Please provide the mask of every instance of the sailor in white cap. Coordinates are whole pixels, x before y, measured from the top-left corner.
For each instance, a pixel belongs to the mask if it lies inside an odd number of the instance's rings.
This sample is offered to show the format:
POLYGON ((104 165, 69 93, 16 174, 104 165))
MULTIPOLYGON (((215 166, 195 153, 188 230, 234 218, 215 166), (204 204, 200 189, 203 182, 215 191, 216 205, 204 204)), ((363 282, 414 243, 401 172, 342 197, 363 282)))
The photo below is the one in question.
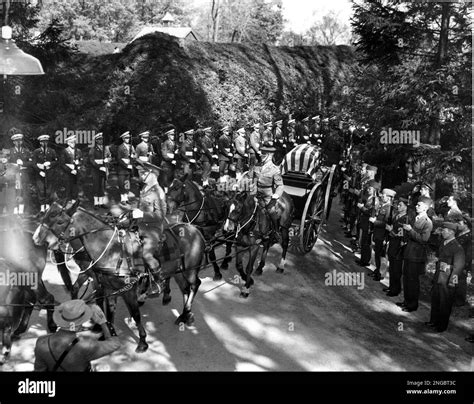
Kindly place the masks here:
POLYGON ((161 166, 162 169, 160 179, 160 183, 163 187, 166 193, 168 192, 168 188, 172 183, 174 178, 177 161, 177 147, 174 139, 175 135, 175 129, 171 129, 164 133, 168 138, 162 143, 161 150, 162 161, 161 166))
POLYGON ((214 158, 214 144, 211 132, 212 128, 208 127, 203 129, 203 135, 198 138, 198 147, 200 151, 201 155, 200 159, 202 170, 202 185, 205 186, 209 185, 209 179, 211 172, 211 168, 214 158))
POLYGON ((68 200, 75 202, 77 200, 79 191, 78 186, 78 178, 81 167, 82 155, 81 151, 76 146, 76 135, 73 135, 66 138, 67 147, 60 153, 60 167, 64 174, 64 180, 63 184, 65 187, 65 192, 64 197, 68 200))
POLYGON ((272 143, 273 145, 273 138, 272 127, 273 125, 271 121, 264 123, 264 131, 262 135, 262 143, 272 143))
POLYGON ((136 150, 136 154, 137 160, 150 163, 152 162, 152 159, 155 154, 155 151, 152 144, 150 142, 150 133, 148 130, 137 135, 141 138, 141 142, 137 145, 136 150))
POLYGON ((241 178, 244 170, 245 163, 248 157, 247 150, 247 140, 245 136, 245 128, 241 128, 236 131, 236 135, 233 142, 235 151, 234 156, 234 160, 236 172, 236 179, 238 182, 241 178))
POLYGON ((49 205, 52 197, 52 190, 54 181, 55 173, 54 169, 58 161, 56 153, 52 148, 48 147, 49 135, 42 135, 37 138, 40 143, 40 147, 34 150, 32 158, 32 167, 35 174, 35 183, 39 197, 40 207, 40 214, 49 209, 49 205))
POLYGON ((133 166, 132 164, 135 157, 135 151, 134 147, 130 143, 131 138, 129 130, 119 135, 123 142, 119 146, 117 150, 118 172, 118 182, 119 190, 121 198, 121 202, 127 204, 128 202, 128 198, 131 187, 131 179, 133 166))
POLYGON ((105 188, 108 172, 108 166, 111 156, 109 149, 104 147, 103 140, 103 133, 97 133, 94 137, 94 142, 91 146, 89 152, 89 159, 91 166, 91 173, 93 182, 92 191, 94 199, 94 209, 98 209, 99 207, 106 208, 105 188))
POLYGON ((29 177, 29 169, 31 166, 31 152, 23 144, 23 134, 20 133, 10 136, 14 146, 10 151, 9 161, 19 167, 19 170, 16 176, 15 188, 16 198, 16 205, 13 213, 15 214, 24 215, 25 204, 29 204, 29 195, 28 191, 29 177))

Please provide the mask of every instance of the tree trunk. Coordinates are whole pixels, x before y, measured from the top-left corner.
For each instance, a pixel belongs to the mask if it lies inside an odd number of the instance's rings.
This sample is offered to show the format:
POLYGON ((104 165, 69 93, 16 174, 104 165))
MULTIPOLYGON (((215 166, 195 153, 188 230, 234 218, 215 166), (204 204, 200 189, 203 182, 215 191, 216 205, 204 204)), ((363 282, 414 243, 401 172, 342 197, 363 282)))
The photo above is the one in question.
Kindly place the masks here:
POLYGON ((219 24, 220 14, 220 0, 213 0, 212 3, 211 15, 212 21, 212 41, 217 43, 218 39, 219 24))
MULTIPOLYGON (((435 64, 435 68, 439 68, 446 62, 449 36, 450 5, 448 2, 444 2, 441 4, 442 10, 441 23, 440 38, 439 36, 438 50, 435 64)), ((430 126, 430 133, 429 140, 431 144, 435 145, 439 145, 440 141, 441 133, 441 127, 438 112, 438 116, 432 118, 430 126)))

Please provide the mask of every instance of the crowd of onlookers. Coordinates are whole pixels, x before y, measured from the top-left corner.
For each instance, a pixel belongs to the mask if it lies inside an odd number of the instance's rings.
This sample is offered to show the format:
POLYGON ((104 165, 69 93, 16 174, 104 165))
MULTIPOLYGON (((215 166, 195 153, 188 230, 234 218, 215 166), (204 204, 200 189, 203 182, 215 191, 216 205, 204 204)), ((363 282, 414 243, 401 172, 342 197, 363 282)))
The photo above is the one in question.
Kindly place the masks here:
MULTIPOLYGON (((394 189, 381 189, 380 183, 376 181, 378 168, 355 160, 348 160, 342 168, 343 174, 340 191, 344 214, 341 219, 345 234, 351 241, 354 253, 359 253, 361 257, 355 260, 358 265, 366 268, 370 265, 373 253, 376 271, 367 273, 376 281, 381 281, 384 277, 381 271, 382 258, 386 257, 388 264, 389 285, 382 290, 391 298, 403 294, 403 299, 396 303, 404 312, 412 312, 418 310, 420 293, 420 276, 428 272, 434 272, 431 291, 431 317, 425 324, 435 332, 442 332, 447 329, 453 306, 462 306, 468 304, 468 279, 472 279, 472 250, 471 217, 459 208, 459 201, 456 194, 446 195, 435 203, 432 197, 433 189, 429 183, 422 181, 402 184, 394 189), (431 270, 434 264, 435 270, 431 270)), ((474 334, 465 339, 473 343, 474 334)))

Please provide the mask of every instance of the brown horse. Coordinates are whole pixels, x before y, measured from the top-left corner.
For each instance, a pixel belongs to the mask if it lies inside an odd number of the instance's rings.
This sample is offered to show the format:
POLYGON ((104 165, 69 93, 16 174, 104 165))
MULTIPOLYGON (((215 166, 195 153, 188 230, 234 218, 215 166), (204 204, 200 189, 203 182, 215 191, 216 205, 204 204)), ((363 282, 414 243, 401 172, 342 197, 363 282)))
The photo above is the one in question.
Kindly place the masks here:
POLYGON ((290 196, 285 193, 279 198, 275 208, 278 213, 278 229, 272 229, 271 221, 263 207, 260 207, 257 198, 250 192, 244 191, 236 194, 231 201, 228 216, 224 226, 225 231, 236 231, 235 239, 237 252, 236 257, 236 267, 238 271, 245 283, 240 295, 241 297, 245 298, 249 297, 250 289, 254 282, 251 276, 254 264, 258 254, 259 245, 263 245, 262 255, 258 266, 255 272, 257 276, 262 274, 269 248, 276 242, 280 243, 282 247, 282 257, 277 269, 277 273, 283 273, 285 268, 286 258, 289 242, 289 231, 294 213, 294 206, 293 201, 290 196), (243 269, 242 254, 248 249, 249 251, 249 258, 245 273, 243 269))
POLYGON ((2 331, 3 349, 3 359, 7 358, 10 351, 12 338, 17 338, 27 330, 30 317, 35 303, 44 304, 47 311, 47 323, 49 332, 53 332, 57 329, 52 317, 54 309, 54 297, 48 293, 42 280, 42 276, 46 263, 47 251, 45 247, 39 247, 34 245, 32 238, 33 233, 25 223, 13 217, 5 218, 0 219, 0 269, 3 279, 15 278, 16 286, 11 282, 0 287, 0 327, 2 331))
MULTIPOLYGON (((209 246, 209 257, 214 269, 214 281, 218 281, 222 279, 222 274, 219 269, 228 270, 228 265, 231 260, 232 242, 226 242, 226 248, 225 257, 220 268, 217 262, 214 242, 217 231, 221 229, 225 219, 229 200, 225 195, 218 197, 209 193, 204 195, 200 191, 197 185, 185 176, 180 179, 174 179, 167 193, 167 204, 172 211, 176 207, 181 206, 184 213, 183 221, 195 225, 201 232, 206 241, 209 246)), ((223 234, 224 238, 229 237, 229 234, 223 234)))
MULTIPOLYGON (((104 290, 109 309, 107 313, 108 320, 113 324, 116 296, 121 295, 138 328, 139 340, 136 352, 143 352, 147 350, 146 333, 141 321, 138 299, 138 293, 144 278, 148 282, 153 282, 153 273, 141 263, 141 243, 135 232, 118 229, 115 224, 111 224, 75 204, 68 209, 55 202, 45 214, 33 237, 36 244, 47 244, 49 249, 56 250, 60 248, 60 244, 67 242, 75 253, 85 251, 89 257, 88 265, 83 261, 77 262, 83 272, 93 271, 104 290)), ((163 274, 167 277, 174 277, 183 295, 184 301, 183 311, 176 321, 176 324, 184 323, 190 326, 194 321, 194 316, 191 310, 194 298, 201 283, 198 274, 205 256, 205 243, 198 229, 192 225, 180 223, 166 229, 167 246, 175 246, 178 251, 178 259, 171 261, 164 261, 158 246, 155 253, 163 267, 163 274)), ((155 232, 159 230, 150 225, 145 232, 155 232)))

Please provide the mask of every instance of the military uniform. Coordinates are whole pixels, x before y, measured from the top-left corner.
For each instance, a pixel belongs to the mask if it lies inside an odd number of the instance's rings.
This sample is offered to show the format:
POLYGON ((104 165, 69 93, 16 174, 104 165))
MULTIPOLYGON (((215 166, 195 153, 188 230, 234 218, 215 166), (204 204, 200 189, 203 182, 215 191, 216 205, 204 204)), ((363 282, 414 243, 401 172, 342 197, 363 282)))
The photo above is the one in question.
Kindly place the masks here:
POLYGON ((214 148, 214 144, 209 132, 205 131, 204 130, 204 134, 201 138, 199 143, 199 147, 201 154, 200 160, 202 169, 202 175, 203 185, 208 185, 208 181, 211 173, 211 168, 213 160, 214 148))
POLYGON ((175 158, 176 158, 175 150, 176 152, 176 145, 173 140, 167 139, 162 145, 161 150, 162 162, 161 166, 163 170, 161 174, 160 184, 166 189, 170 186, 174 178, 175 172, 176 162, 175 158))
POLYGON ((148 142, 142 141, 137 145, 135 150, 136 152, 136 158, 143 162, 153 163, 152 162, 152 160, 155 154, 155 151, 152 144, 148 142))
POLYGON ((277 166, 271 160, 262 165, 257 165, 254 169, 254 175, 257 180, 257 197, 260 201, 260 205, 266 207, 271 202, 272 198, 275 199, 280 198, 284 191, 284 186, 281 174, 280 168, 277 166))
POLYGON ((265 124, 265 129, 262 135, 262 143, 265 144, 273 144, 274 140, 273 139, 273 135, 270 121, 269 123, 265 124))
POLYGON ((454 302, 458 282, 460 275, 464 268, 465 264, 464 252, 460 244, 454 238, 448 241, 444 241, 439 248, 439 258, 435 275, 433 279, 433 285, 431 295, 431 308, 430 323, 434 325, 437 331, 441 332, 447 329, 452 308, 454 302))
POLYGON ((389 261, 389 292, 393 297, 401 293, 401 282, 403 263, 403 254, 406 243, 404 235, 403 224, 408 224, 408 217, 406 213, 404 214, 395 216, 392 223, 392 229, 389 233, 389 239, 387 251, 387 257, 389 261))
POLYGON ((284 143, 284 137, 280 124, 275 125, 274 134, 274 146, 276 150, 274 158, 277 164, 279 164, 283 159, 286 153, 286 149, 284 143))
POLYGON ((15 186, 17 205, 15 208, 15 213, 24 214, 24 205, 29 205, 29 198, 30 171, 32 164, 32 154, 24 145, 10 149, 10 155, 9 162, 18 166, 20 170, 17 175, 15 186))
POLYGON ((218 142, 218 151, 219 171, 219 175, 222 180, 228 173, 229 164, 232 160, 233 156, 232 149, 232 142, 230 136, 225 133, 219 137, 218 142))
POLYGON ((244 172, 245 160, 248 156, 246 152, 247 146, 247 141, 244 135, 246 133, 242 127, 237 133, 237 135, 234 140, 234 148, 235 152, 234 156, 234 160, 236 168, 236 175, 238 181, 244 172))
POLYGON ((381 258, 383 254, 384 243, 386 236, 386 225, 390 224, 391 210, 391 201, 387 202, 379 205, 377 209, 376 208, 375 220, 373 223, 373 231, 374 251, 375 265, 376 267, 374 275, 374 280, 381 280, 380 276, 381 258))
POLYGON ((110 160, 111 156, 110 152, 104 145, 100 145, 96 143, 90 147, 89 154, 89 160, 91 168, 92 184, 92 192, 94 199, 94 205, 96 206, 105 205, 105 187, 107 179, 108 171, 107 165, 110 160))
POLYGON ((367 266, 370 264, 371 254, 371 227, 369 219, 374 213, 377 207, 378 200, 375 195, 370 195, 363 191, 359 201, 363 206, 359 208, 359 223, 358 223, 361 235, 360 238, 361 256, 359 264, 363 266, 367 266))
POLYGON ((427 256, 427 245, 433 226, 431 221, 427 215, 417 215, 411 222, 412 229, 405 232, 408 239, 407 245, 404 251, 403 278, 404 299, 405 307, 408 311, 412 311, 417 310, 419 301, 420 285, 419 276, 424 273, 427 256))
MULTIPOLYGON (((297 138, 296 129, 293 123, 289 123, 287 131, 287 147, 292 148, 297 145, 297 138)), ((294 120, 292 120, 289 122, 293 121, 294 123, 294 120)))
POLYGON ((259 132, 258 129, 254 129, 254 131, 250 134, 249 141, 249 169, 252 169, 260 158, 260 153, 259 148, 260 150, 261 137, 259 132))
POLYGON ((80 150, 76 147, 72 148, 68 147, 61 152, 60 159, 60 167, 64 174, 64 180, 65 192, 64 197, 70 200, 76 200, 78 196, 79 189, 78 188, 78 178, 81 167, 82 161, 82 154, 80 150))
POLYGON ((55 173, 55 168, 58 162, 56 153, 52 148, 42 146, 34 150, 32 158, 32 166, 35 177, 35 183, 37 190, 41 207, 41 211, 44 211, 50 203, 52 195, 55 173))
POLYGON ((195 142, 193 138, 186 137, 181 146, 179 150, 180 169, 182 170, 183 174, 191 174, 192 176, 193 171, 193 167, 195 167, 196 162, 196 158, 195 154, 197 149, 196 148, 195 142))
POLYGON ((132 160, 135 156, 135 149, 131 144, 123 143, 118 146, 117 152, 117 160, 118 168, 117 166, 118 181, 119 191, 121 195, 121 202, 128 202, 128 193, 131 188, 131 179, 133 166, 132 165, 132 160))

